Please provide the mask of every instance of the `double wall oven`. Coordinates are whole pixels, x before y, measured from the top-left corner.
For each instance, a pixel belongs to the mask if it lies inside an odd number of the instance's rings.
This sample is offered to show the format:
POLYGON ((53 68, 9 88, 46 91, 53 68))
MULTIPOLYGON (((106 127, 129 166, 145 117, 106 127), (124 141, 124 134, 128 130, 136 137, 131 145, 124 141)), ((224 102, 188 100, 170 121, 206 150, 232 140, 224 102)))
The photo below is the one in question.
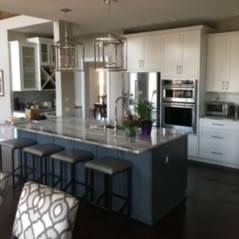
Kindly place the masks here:
POLYGON ((197 88, 198 80, 170 80, 162 79, 161 82, 161 111, 160 109, 161 115, 161 127, 180 129, 185 130, 190 133, 196 133, 197 117, 196 118, 197 112, 197 88))

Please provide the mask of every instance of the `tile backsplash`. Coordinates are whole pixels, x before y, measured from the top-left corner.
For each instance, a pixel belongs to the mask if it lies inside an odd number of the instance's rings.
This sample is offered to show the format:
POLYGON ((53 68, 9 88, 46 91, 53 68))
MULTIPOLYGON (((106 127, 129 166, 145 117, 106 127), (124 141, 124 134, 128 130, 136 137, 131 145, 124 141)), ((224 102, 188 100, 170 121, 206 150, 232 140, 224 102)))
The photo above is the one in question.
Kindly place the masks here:
MULTIPOLYGON (((46 91, 29 91, 17 92, 13 92, 14 104, 17 102, 18 105, 21 105, 35 103, 41 104, 39 103, 49 101, 51 102, 54 102, 56 95, 55 90, 48 90, 46 91)), ((15 106, 14 107, 15 109, 15 106)))

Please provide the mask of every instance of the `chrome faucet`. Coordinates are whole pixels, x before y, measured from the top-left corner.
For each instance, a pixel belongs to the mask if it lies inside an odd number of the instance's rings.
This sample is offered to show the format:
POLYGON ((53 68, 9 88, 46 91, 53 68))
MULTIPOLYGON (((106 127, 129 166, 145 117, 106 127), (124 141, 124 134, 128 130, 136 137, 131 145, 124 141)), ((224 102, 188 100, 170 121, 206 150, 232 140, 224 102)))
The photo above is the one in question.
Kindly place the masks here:
POLYGON ((114 130, 116 131, 118 127, 117 112, 117 105, 119 100, 121 99, 122 101, 125 105, 126 106, 127 105, 126 100, 126 98, 125 98, 121 96, 117 98, 115 102, 115 109, 114 124, 114 130))

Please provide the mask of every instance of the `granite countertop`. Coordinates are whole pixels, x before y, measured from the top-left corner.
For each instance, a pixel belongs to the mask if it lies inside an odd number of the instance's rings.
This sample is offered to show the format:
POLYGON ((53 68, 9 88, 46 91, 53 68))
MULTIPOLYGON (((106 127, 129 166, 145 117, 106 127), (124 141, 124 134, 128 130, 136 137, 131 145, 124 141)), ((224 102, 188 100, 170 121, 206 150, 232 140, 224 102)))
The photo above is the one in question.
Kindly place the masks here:
POLYGON ((90 119, 82 119, 75 117, 59 117, 57 118, 50 119, 39 121, 33 121, 15 126, 17 129, 56 137, 97 145, 105 147, 112 148, 129 152, 136 153, 140 153, 151 149, 160 145, 168 142, 187 134, 186 132, 162 128, 157 129, 153 128, 150 136, 146 137, 141 136, 140 128, 136 136, 132 137, 126 136, 125 130, 118 130, 115 133, 114 129, 104 129, 104 122, 90 119))

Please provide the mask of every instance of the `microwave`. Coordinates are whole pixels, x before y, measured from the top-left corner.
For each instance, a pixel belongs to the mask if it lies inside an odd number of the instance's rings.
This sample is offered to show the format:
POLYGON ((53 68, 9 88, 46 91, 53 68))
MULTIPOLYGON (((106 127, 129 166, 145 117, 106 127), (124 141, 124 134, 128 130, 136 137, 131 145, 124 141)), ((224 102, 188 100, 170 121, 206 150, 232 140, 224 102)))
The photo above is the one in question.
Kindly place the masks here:
POLYGON ((228 102, 207 102, 205 107, 205 111, 206 115, 224 116, 228 116, 232 114, 232 110, 233 110, 234 103, 228 102))

